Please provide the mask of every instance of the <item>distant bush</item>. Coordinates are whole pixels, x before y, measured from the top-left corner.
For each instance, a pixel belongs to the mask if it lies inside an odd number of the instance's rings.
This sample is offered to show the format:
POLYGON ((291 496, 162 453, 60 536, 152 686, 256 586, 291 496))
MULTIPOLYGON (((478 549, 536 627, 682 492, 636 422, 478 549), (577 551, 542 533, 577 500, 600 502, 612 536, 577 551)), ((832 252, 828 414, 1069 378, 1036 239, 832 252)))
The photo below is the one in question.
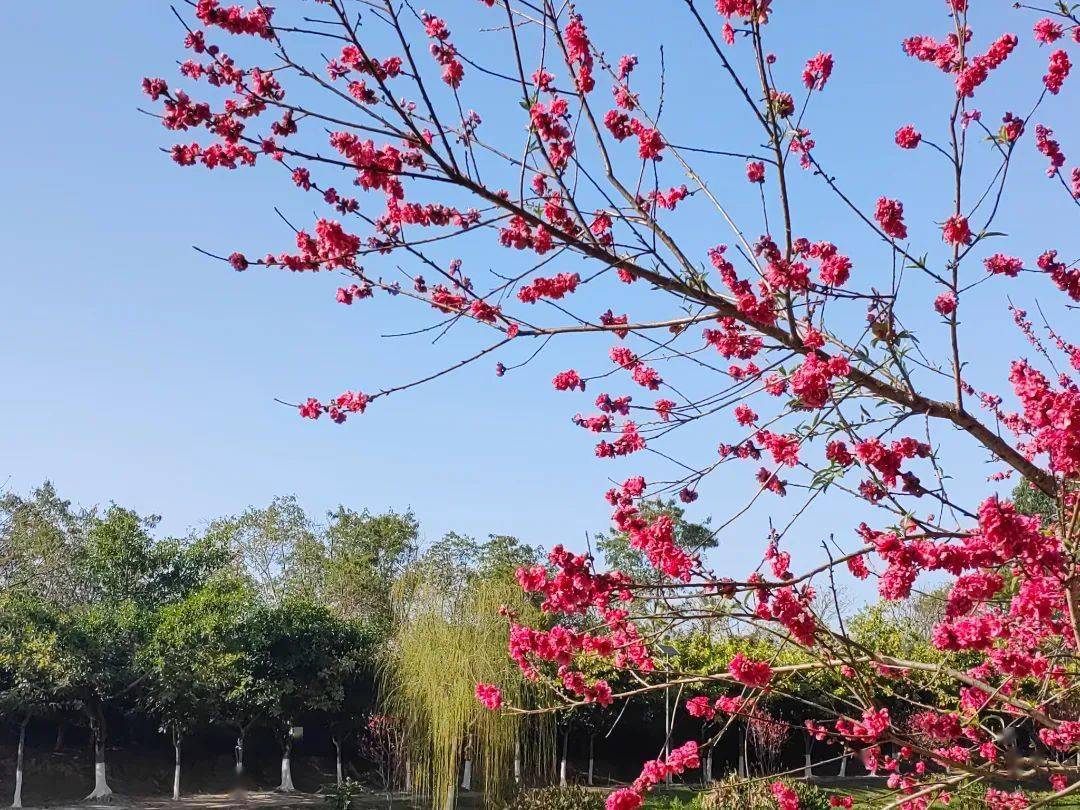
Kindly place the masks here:
POLYGON ((604 810, 604 797, 602 793, 588 790, 580 786, 553 786, 522 791, 504 810, 604 810))

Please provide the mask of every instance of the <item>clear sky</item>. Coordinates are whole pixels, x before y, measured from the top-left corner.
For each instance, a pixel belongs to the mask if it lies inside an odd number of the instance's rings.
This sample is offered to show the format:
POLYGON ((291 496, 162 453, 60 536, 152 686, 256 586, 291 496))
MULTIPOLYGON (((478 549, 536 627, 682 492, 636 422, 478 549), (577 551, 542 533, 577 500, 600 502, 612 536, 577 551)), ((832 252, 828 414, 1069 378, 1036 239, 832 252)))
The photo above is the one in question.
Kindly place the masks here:
MULTIPOLYGON (((451 529, 472 534, 511 533, 531 543, 581 545, 585 534, 606 527, 605 483, 635 470, 592 459, 591 439, 569 422, 575 409, 588 410, 592 396, 572 401, 549 386, 552 373, 579 364, 572 343, 548 352, 521 374, 496 382, 489 363, 385 401, 345 426, 306 422, 275 401, 395 384, 429 371, 475 340, 453 337, 434 351, 423 339, 380 341, 377 334, 430 323, 430 314, 391 305, 340 307, 332 301, 338 278, 261 272, 237 274, 191 250, 194 244, 225 253, 241 248, 254 255, 288 246, 288 235, 272 210, 278 201, 309 222, 311 206, 273 169, 219 173, 177 168, 160 149, 172 141, 155 121, 137 112, 143 75, 174 77, 182 34, 166 3, 121 0, 111 3, 24 3, 11 5, 0 28, 0 95, 6 107, 2 150, 4 267, 0 275, 0 340, 6 348, 0 400, 0 480, 21 493, 49 477, 66 497, 85 505, 114 499, 141 512, 164 515, 164 531, 183 532, 212 517, 293 492, 316 515, 334 506, 414 508, 429 540, 451 529)), ((949 213, 944 162, 925 150, 903 154, 890 144, 896 127, 911 122, 940 138, 951 79, 902 55, 898 42, 909 34, 946 32, 944 2, 777 2, 776 49, 793 87, 804 59, 823 49, 835 53, 837 67, 828 89, 809 111, 819 159, 865 204, 882 194, 904 198, 925 250, 942 252, 932 221, 949 213)), ((595 39, 611 54, 634 51, 654 78, 658 45, 666 45, 668 124, 686 144, 742 147, 750 132, 716 63, 700 51, 683 3, 579 1, 595 39)), ((977 47, 1006 30, 1022 34, 1020 49, 990 80, 975 103, 992 123, 1010 106, 1027 111, 1048 57, 1029 37, 1033 18, 996 1, 973 0, 977 47)), ((1075 252, 1075 209, 1044 179, 1028 133, 1005 213, 1011 251, 1031 259, 1055 233, 1075 252)), ((796 214, 799 231, 849 247, 859 272, 881 272, 889 258, 835 202, 813 195, 796 214)), ((1022 351, 1003 308, 1006 288, 986 286, 992 315, 963 325, 988 380, 1001 380, 1010 354, 1022 351)), ((745 565, 767 526, 761 512, 740 526, 714 559, 721 567, 745 565)), ((724 514, 739 489, 727 476, 706 487, 691 515, 724 514)), ((752 217, 754 207, 737 163, 715 163, 721 188, 739 196, 735 209, 752 217)), ((1064 95, 1038 116, 1060 131, 1067 154, 1079 119, 1064 95)), ((714 243, 730 239, 714 216, 691 206, 679 226, 714 243)), ((1028 307, 1050 289, 1027 277, 1006 290, 1028 307)), ((516 260, 493 246, 465 255, 466 268, 516 260)), ((707 433, 674 441, 706 458, 721 436, 707 433)), ((480 83, 471 104, 490 121, 499 115, 491 93, 480 83)), ((441 6, 462 11, 461 42, 483 5, 456 0, 441 6)), ((986 472, 973 459, 967 486, 978 486, 986 472)), ((823 509, 812 525, 819 532, 834 513, 823 509)), ((818 182, 802 175, 795 190, 812 190, 818 182)))

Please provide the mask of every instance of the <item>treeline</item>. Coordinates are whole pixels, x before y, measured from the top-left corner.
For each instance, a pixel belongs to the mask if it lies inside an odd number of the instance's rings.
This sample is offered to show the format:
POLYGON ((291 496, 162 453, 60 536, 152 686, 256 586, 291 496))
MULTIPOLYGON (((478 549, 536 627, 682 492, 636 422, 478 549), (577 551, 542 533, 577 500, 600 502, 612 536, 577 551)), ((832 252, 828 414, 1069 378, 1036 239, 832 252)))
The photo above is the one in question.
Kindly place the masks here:
POLYGON ((412 512, 378 514, 341 507, 315 522, 292 497, 277 498, 267 507, 211 521, 205 529, 184 537, 158 537, 157 519, 114 504, 104 508, 77 510, 47 483, 25 497, 9 493, 0 500, 0 714, 18 729, 14 806, 20 806, 27 727, 43 718, 87 726, 95 750, 92 798, 111 795, 106 758, 110 721, 152 723, 170 738, 175 754, 174 795, 180 795, 183 742, 194 732, 209 726, 228 727, 235 735, 236 771, 244 772, 244 742, 253 727, 274 733, 281 750, 281 790, 293 789, 290 756, 296 728, 306 722, 328 729, 337 751, 340 779, 342 742, 366 726, 379 704, 380 667, 393 634, 403 581, 431 569, 450 579, 482 564, 507 569, 536 559, 536 551, 502 535, 480 543, 453 533, 422 552, 418 546, 419 526, 412 512))
MULTIPOLYGON (((16 731, 15 806, 20 805, 27 728, 48 723, 85 726, 94 746, 93 797, 110 795, 106 757, 110 725, 158 729, 174 747, 173 795, 180 795, 184 743, 212 729, 226 729, 234 741, 235 771, 243 775, 248 735, 274 736, 281 754, 281 790, 293 789, 292 753, 298 727, 316 728, 341 781, 343 749, 363 752, 378 788, 409 788, 443 798, 468 785, 500 800, 526 784, 574 779, 571 761, 579 763, 579 780, 593 782, 597 746, 607 766, 599 777, 625 778, 668 737, 710 739, 719 728, 688 716, 677 695, 655 690, 607 708, 594 706, 533 717, 487 712, 475 701, 475 683, 497 683, 514 706, 547 705, 560 684, 555 670, 536 681, 525 680, 506 653, 508 616, 538 627, 552 620, 514 583, 515 568, 545 560, 542 551, 503 534, 480 541, 452 533, 421 549, 417 518, 410 512, 377 514, 340 507, 316 522, 290 496, 210 523, 186 537, 161 537, 156 519, 116 505, 79 511, 46 484, 26 496, 8 494, 0 500, 0 713, 16 731)), ((825 754, 832 770, 848 767, 802 732, 808 704, 827 707, 842 703, 840 685, 816 669, 789 683, 790 694, 768 696, 759 715, 741 720, 703 762, 703 782, 721 769, 760 772, 825 754)), ((661 652, 671 669, 706 674, 721 671, 740 650, 755 659, 799 664, 803 652, 773 635, 745 634, 737 625, 693 620, 665 630, 672 643, 661 652)), ((943 604, 934 594, 908 604, 862 608, 845 620, 854 642, 904 657, 932 660, 937 653, 926 640, 943 604)), ((647 563, 624 535, 608 532, 591 538, 606 564, 645 576, 647 563)), ((689 522, 675 503, 650 502, 643 509, 669 512, 682 546, 699 551, 715 543, 707 527, 689 522)), ((889 688, 931 706, 953 696, 928 692, 901 679, 889 688)), ((632 674, 593 663, 617 691, 638 686, 632 674)), ((819 606, 824 617, 836 603, 831 596, 819 606)))

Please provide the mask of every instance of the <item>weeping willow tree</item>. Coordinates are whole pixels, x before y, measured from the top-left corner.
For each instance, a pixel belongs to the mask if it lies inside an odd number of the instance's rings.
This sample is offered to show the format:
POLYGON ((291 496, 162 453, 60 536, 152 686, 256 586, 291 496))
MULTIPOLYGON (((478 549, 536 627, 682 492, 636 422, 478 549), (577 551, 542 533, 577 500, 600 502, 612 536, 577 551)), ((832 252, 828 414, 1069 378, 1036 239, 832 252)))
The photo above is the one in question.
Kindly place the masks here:
POLYGON ((433 806, 454 807, 464 768, 470 769, 473 787, 480 787, 489 806, 505 801, 525 774, 539 771, 550 760, 554 744, 554 725, 549 715, 527 715, 486 711, 475 698, 475 685, 481 682, 501 685, 506 702, 518 707, 535 704, 535 687, 525 680, 507 654, 507 621, 499 609, 504 606, 526 619, 536 612, 515 582, 506 575, 448 577, 445 568, 430 566, 404 579, 400 586, 398 627, 383 672, 385 709, 404 723, 412 791, 430 798, 433 806))

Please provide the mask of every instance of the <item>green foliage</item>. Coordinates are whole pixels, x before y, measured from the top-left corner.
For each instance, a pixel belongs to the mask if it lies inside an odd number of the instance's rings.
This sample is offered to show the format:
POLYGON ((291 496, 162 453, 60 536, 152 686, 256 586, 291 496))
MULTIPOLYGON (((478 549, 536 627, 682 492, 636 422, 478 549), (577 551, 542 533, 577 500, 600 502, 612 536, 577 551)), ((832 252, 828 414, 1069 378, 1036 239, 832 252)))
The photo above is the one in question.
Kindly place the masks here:
POLYGON ((9 492, 0 499, 0 587, 6 593, 19 593, 63 605, 75 604, 79 597, 79 582, 75 572, 75 557, 84 542, 88 517, 86 513, 73 511, 70 502, 60 499, 50 481, 34 490, 27 500, 9 492))
POLYGON ((12 712, 20 714, 35 713, 60 706, 69 695, 76 664, 64 643, 65 629, 62 615, 47 602, 9 592, 0 596, 0 713, 12 712))
POLYGON ((245 691, 253 684, 244 634, 254 602, 252 591, 246 581, 221 573, 181 601, 162 608, 153 632, 138 656, 138 668, 149 677, 142 702, 165 726, 177 732, 185 730, 198 723, 216 720, 226 713, 230 703, 243 702, 245 691))
POLYGON ((744 779, 731 774, 714 784, 712 788, 701 797, 700 805, 703 810, 727 810, 731 808, 739 808, 743 810, 775 810, 777 803, 771 788, 772 784, 779 781, 795 791, 798 797, 800 810, 829 810, 829 793, 813 784, 786 778, 744 779))
POLYGON ((391 633, 392 613, 391 591, 393 584, 416 554, 419 525, 411 511, 399 515, 392 511, 382 514, 372 514, 366 510, 359 512, 340 507, 329 515, 330 520, 324 535, 326 555, 322 585, 325 601, 341 616, 352 621, 361 621, 381 638, 391 633))
POLYGON ((650 810, 702 810, 701 795, 699 794, 689 796, 679 795, 658 794, 648 798, 645 806, 650 810))
MULTIPOLYGON (((417 790, 428 796, 443 796, 457 784, 459 764, 467 756, 473 763, 489 800, 503 801, 512 789, 513 761, 517 750, 523 751, 524 766, 550 760, 550 717, 526 720, 522 715, 487 711, 475 698, 475 685, 480 682, 500 685, 508 703, 522 708, 534 704, 533 688, 507 656, 507 620, 499 614, 503 605, 519 614, 519 621, 539 620, 538 611, 511 578, 484 576, 471 564, 470 539, 454 535, 435 548, 436 564, 426 555, 400 584, 398 624, 383 674, 386 713, 403 721, 417 790)), ((522 547, 515 543, 504 545, 518 555, 522 547)))
POLYGON ((241 571, 250 577, 262 600, 270 604, 280 604, 286 597, 313 598, 317 592, 324 558, 324 550, 307 515, 294 496, 277 497, 264 509, 250 508, 240 515, 215 521, 210 531, 230 548, 241 571))
MULTIPOLYGON (((708 527, 708 521, 702 524, 690 522, 685 517, 685 509, 674 500, 656 500, 644 501, 640 506, 640 516, 647 521, 663 515, 668 515, 675 525, 675 540, 681 547, 693 553, 716 547, 717 541, 708 527)), ((659 575, 641 551, 632 547, 625 533, 612 530, 597 535, 597 548, 601 552, 608 567, 626 572, 638 581, 654 581, 659 575)))
POLYGON ((244 629, 244 658, 250 668, 249 690, 262 711, 270 718, 287 725, 307 713, 333 710, 344 702, 346 685, 371 659, 367 640, 355 625, 341 620, 326 606, 299 599, 288 599, 279 605, 258 607, 252 612, 244 629))
POLYGON ((1036 515, 1042 518, 1045 526, 1057 520, 1058 506, 1055 500, 1033 485, 1028 480, 1024 479, 1015 486, 1012 493, 1013 501, 1018 511, 1027 515, 1036 515))
POLYGON ((574 785, 567 786, 554 786, 524 790, 505 806, 505 810, 604 810, 604 794, 574 785))

